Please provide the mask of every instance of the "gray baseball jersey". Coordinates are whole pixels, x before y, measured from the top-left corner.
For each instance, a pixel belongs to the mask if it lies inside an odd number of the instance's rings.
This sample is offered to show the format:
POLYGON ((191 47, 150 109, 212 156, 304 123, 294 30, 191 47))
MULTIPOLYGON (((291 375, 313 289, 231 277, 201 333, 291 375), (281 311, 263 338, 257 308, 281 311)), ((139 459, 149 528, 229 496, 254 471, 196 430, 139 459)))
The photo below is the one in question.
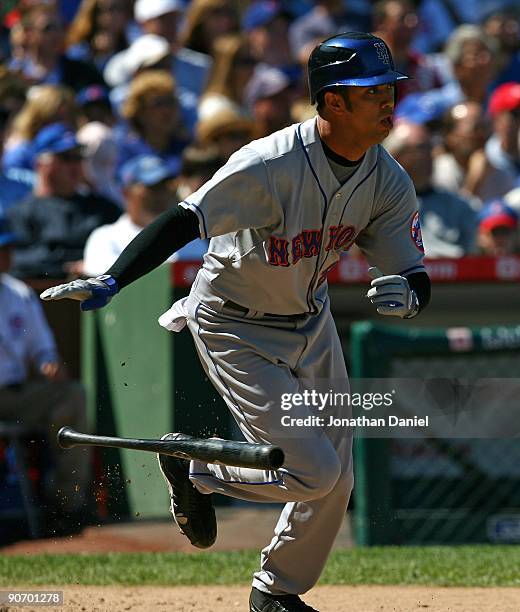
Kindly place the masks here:
MULTIPOLYGON (((187 323, 207 375, 223 398, 247 441, 268 442, 283 447, 286 458, 283 468, 275 472, 190 462, 190 478, 201 492, 218 492, 244 500, 286 503, 271 541, 262 552, 261 569, 255 574, 253 585, 270 593, 304 593, 318 580, 344 516, 353 483, 351 450, 352 432, 349 427, 328 428, 313 420, 313 407, 301 406, 299 416, 311 422, 305 429, 285 427, 280 399, 318 381, 330 381, 338 392, 348 391, 348 379, 341 344, 330 312, 325 273, 355 242, 370 261, 386 274, 415 272, 423 269, 421 240, 414 189, 404 170, 379 145, 370 148, 351 177, 341 186, 325 156, 314 119, 260 139, 239 150, 210 181, 181 204, 198 214, 201 236, 213 238, 189 297, 179 301, 160 320, 161 325, 178 332, 187 323)), ((348 407, 333 407, 335 417, 347 416, 348 407)))
POLYGON ((395 160, 380 145, 370 148, 354 174, 344 185, 340 185, 330 167, 321 145, 315 118, 253 142, 232 155, 227 164, 206 184, 180 204, 196 213, 199 219, 201 238, 213 238, 194 287, 201 300, 218 308, 228 299, 253 310, 278 314, 317 313, 326 297, 326 273, 338 260, 340 254, 356 243, 372 265, 376 266, 385 274, 406 274, 423 270, 423 253, 414 187, 408 176, 395 160))

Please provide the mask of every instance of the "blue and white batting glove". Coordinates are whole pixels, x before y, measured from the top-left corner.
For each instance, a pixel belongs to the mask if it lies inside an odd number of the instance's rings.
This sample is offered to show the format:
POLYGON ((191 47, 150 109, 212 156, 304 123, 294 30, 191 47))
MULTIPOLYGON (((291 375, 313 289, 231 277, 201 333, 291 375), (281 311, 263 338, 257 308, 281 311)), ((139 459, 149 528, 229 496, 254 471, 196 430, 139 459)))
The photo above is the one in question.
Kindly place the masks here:
POLYGON ((370 268, 368 272, 372 279, 371 288, 367 293, 366 297, 376 306, 379 314, 391 316, 398 316, 402 318, 411 318, 417 315, 419 310, 419 303, 415 292, 409 286, 408 280, 404 277, 399 275, 384 275, 376 268, 370 268))
POLYGON ((50 288, 41 293, 40 298, 47 301, 54 300, 58 300, 66 298, 80 301, 80 308, 84 311, 97 309, 105 306, 118 291, 117 281, 109 275, 103 275, 95 278, 90 278, 85 280, 79 279, 50 288))

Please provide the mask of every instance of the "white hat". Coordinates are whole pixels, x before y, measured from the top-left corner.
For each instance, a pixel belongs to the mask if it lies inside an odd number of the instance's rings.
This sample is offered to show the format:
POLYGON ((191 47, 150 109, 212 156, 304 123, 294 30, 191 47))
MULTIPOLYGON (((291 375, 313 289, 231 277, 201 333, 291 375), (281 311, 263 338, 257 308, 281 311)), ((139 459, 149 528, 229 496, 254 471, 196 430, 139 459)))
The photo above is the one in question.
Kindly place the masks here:
POLYGON ((160 36, 153 34, 145 34, 136 39, 129 48, 115 55, 108 61, 103 74, 105 80, 110 87, 115 87, 129 81, 137 71, 138 69, 153 65, 165 57, 170 53, 170 47, 167 40, 160 36))
POLYGON ((134 7, 134 15, 136 22, 143 23, 147 21, 171 12, 183 12, 184 8, 181 0, 137 0, 134 7))

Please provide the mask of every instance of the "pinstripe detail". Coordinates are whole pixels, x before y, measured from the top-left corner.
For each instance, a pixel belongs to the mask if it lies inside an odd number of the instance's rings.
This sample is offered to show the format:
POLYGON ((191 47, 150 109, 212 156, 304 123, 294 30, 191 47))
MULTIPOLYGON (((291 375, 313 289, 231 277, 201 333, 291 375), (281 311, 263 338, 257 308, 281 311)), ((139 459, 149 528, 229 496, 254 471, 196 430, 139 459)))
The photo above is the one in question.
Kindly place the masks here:
MULTIPOLYGON (((317 183, 324 200, 324 209, 322 217, 322 235, 321 239, 322 243, 324 238, 323 234, 328 205, 328 201, 327 196, 320 182, 316 172, 312 164, 307 151, 305 147, 301 133, 301 124, 299 124, 297 130, 297 137, 302 149, 309 167, 317 183)), ((321 253, 321 244, 318 255, 316 258, 316 268, 309 285, 306 297, 307 304, 311 312, 316 312, 317 309, 311 294, 316 279, 319 273, 319 261, 321 253)))

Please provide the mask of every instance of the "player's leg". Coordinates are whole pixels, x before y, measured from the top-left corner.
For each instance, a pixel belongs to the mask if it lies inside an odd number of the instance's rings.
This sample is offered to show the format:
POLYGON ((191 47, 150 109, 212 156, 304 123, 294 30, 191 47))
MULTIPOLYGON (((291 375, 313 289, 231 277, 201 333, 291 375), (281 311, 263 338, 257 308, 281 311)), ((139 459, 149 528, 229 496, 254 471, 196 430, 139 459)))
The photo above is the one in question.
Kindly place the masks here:
POLYGON ((188 319, 198 352, 208 376, 225 400, 247 440, 268 442, 282 446, 286 459, 283 468, 277 471, 247 469, 192 462, 190 479, 188 463, 183 460, 159 455, 159 465, 168 484, 173 515, 182 532, 198 547, 211 546, 216 528, 214 512, 209 504, 201 502, 201 493, 219 492, 242 499, 266 502, 304 500, 322 497, 336 484, 341 468, 336 452, 327 436, 316 426, 297 431, 282 425, 280 410, 280 399, 283 393, 296 392, 299 388, 299 382, 293 372, 307 344, 306 336, 294 332, 294 325, 274 329, 219 315, 212 310, 193 306, 188 319))
MULTIPOLYGON (((303 593, 310 589, 318 580, 344 518, 353 484, 351 445, 352 438, 350 429, 328 427, 326 431, 341 461, 341 474, 334 488, 324 497, 305 502, 287 503, 275 529, 275 534, 270 544, 263 550, 261 570, 255 574, 253 586, 265 593, 303 593)), ((297 374, 311 384, 313 380, 320 387, 348 392, 348 380, 341 346, 333 321, 330 317, 321 327, 314 329, 309 338, 308 346, 300 361, 297 374)), ((338 416, 344 416, 344 407, 336 406, 329 411, 338 416)))
POLYGON ((283 447, 286 459, 283 468, 277 471, 257 470, 191 462, 191 479, 202 492, 218 492, 238 498, 253 501, 304 501, 324 497, 335 485, 340 475, 341 467, 336 450, 324 431, 317 424, 297 429, 283 422, 282 417, 303 418, 314 416, 308 406, 296 406, 286 413, 280 409, 281 396, 298 392, 302 389, 295 372, 308 343, 305 334, 295 333, 294 326, 285 328, 254 324, 245 320, 225 318, 203 307, 195 307, 189 323, 202 362, 208 376, 224 399, 247 440, 271 443, 283 447))

